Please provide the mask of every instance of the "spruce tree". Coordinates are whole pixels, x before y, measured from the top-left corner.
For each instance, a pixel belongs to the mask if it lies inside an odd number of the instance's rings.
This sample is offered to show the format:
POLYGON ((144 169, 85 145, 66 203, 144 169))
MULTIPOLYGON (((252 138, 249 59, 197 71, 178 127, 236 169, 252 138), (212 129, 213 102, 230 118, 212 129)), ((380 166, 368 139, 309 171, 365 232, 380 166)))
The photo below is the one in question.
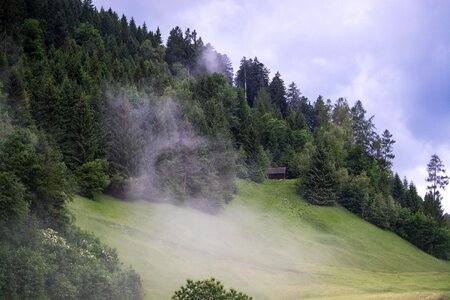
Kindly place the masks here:
POLYGON ((334 174, 334 170, 323 148, 320 144, 317 148, 315 153, 312 158, 312 162, 304 177, 300 179, 299 191, 304 198, 309 202, 316 205, 327 206, 334 205, 336 198, 336 179, 334 174))
POLYGON ((288 108, 286 100, 286 89, 283 81, 279 72, 278 71, 272 80, 269 87, 272 100, 272 104, 280 111, 283 118, 286 118, 288 113, 288 108))
POLYGON ((426 198, 425 213, 434 217, 440 222, 442 222, 443 215, 443 211, 441 207, 442 196, 439 190, 445 190, 445 189, 449 182, 449 178, 446 174, 446 171, 443 163, 437 154, 433 154, 430 161, 427 166, 428 176, 426 180, 428 183, 427 190, 428 192, 426 198))

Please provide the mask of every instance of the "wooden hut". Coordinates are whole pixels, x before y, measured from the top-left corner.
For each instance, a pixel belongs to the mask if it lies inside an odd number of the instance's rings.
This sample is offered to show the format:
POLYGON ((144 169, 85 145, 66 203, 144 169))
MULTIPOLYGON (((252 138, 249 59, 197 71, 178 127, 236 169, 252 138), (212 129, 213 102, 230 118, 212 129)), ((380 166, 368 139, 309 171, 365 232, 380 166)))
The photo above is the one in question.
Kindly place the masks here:
POLYGON ((266 174, 268 179, 285 179, 286 177, 286 167, 280 167, 276 168, 270 168, 268 169, 266 174))

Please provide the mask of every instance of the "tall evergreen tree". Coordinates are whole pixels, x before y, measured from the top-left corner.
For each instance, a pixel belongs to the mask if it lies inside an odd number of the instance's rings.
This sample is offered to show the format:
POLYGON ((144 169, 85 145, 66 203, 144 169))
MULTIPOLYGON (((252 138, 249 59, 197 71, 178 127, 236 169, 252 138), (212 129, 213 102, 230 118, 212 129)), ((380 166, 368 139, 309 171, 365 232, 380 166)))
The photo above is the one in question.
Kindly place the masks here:
POLYGON ((71 120, 69 136, 69 139, 64 148, 67 159, 68 166, 72 169, 74 169, 78 166, 90 161, 94 160, 95 156, 98 151, 98 147, 94 121, 94 115, 87 96, 83 94, 77 103, 76 103, 71 120))
POLYGON ((314 129, 325 128, 328 126, 329 120, 329 109, 325 103, 322 96, 319 96, 314 104, 314 110, 315 116, 314 129))
POLYGON ((313 155, 311 164, 304 179, 300 180, 299 190, 301 195, 309 202, 316 205, 328 206, 335 204, 337 188, 336 184, 337 184, 333 168, 323 148, 323 146, 319 145, 316 150, 315 154, 313 155))
POLYGON ((433 194, 431 192, 427 192, 425 196, 423 204, 423 210, 425 214, 435 219, 438 223, 438 224, 443 225, 445 220, 444 213, 441 203, 440 199, 435 198, 433 194))
POLYGON ((180 27, 177 26, 171 30, 167 42, 166 55, 165 59, 169 66, 172 68, 175 63, 181 63, 184 67, 187 63, 186 42, 184 38, 183 33, 180 27))
POLYGON ((445 166, 437 154, 433 154, 430 161, 427 165, 428 176, 425 180, 428 182, 427 189, 428 192, 427 203, 425 207, 425 212, 430 215, 434 216, 436 219, 441 220, 443 217, 443 212, 441 208, 442 195, 440 191, 445 189, 449 182, 449 178, 446 174, 445 166))
POLYGON ((273 105, 279 110, 283 118, 286 118, 288 113, 288 108, 286 98, 286 89, 283 81, 279 72, 277 72, 273 78, 271 82, 269 87, 270 93, 272 100, 273 105))
POLYGON ((403 199, 405 195, 405 191, 404 186, 400 177, 398 174, 399 173, 395 173, 392 184, 391 193, 395 201, 396 200, 398 203, 402 203, 403 199))
POLYGON ((238 87, 244 88, 246 94, 246 98, 248 103, 250 107, 254 107, 254 100, 260 89, 269 87, 269 71, 257 58, 256 56, 254 60, 250 59, 247 60, 245 57, 241 60, 241 64, 239 69, 237 72, 235 81, 238 87))
POLYGON ((392 139, 392 134, 386 129, 383 133, 382 138, 381 136, 380 153, 380 160, 383 166, 389 171, 392 165, 392 160, 396 157, 393 153, 393 145, 396 141, 392 139))
POLYGON ((301 100, 301 93, 294 81, 289 86, 287 91, 286 94, 286 99, 289 109, 293 112, 300 112, 301 100))
POLYGON ((7 88, 8 98, 8 103, 11 108, 13 123, 21 125, 30 125, 33 123, 28 95, 25 90, 25 85, 22 77, 20 73, 14 68, 9 75, 9 83, 7 88))

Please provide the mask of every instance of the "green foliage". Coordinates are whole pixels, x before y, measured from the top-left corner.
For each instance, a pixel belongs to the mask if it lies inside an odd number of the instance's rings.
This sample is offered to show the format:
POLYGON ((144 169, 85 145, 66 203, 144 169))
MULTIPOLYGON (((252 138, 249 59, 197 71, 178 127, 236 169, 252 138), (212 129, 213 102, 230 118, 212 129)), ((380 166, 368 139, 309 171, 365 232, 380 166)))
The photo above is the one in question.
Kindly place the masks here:
POLYGON ((0 155, 3 159, 0 163, 0 171, 9 172, 16 176, 25 187, 25 199, 30 205, 31 210, 37 213, 43 217, 50 217, 49 221, 64 218, 63 206, 66 201, 70 199, 72 190, 65 165, 61 160, 61 155, 56 151, 50 147, 42 134, 36 134, 27 129, 17 129, 6 137, 4 141, 0 145, 0 155))
POLYGON ((24 21, 22 29, 22 33, 24 38, 23 47, 26 54, 35 59, 39 59, 43 57, 44 53, 41 36, 42 32, 39 25, 39 21, 35 19, 28 19, 24 21))
POLYGON ((10 220, 14 220, 18 219, 19 221, 24 220, 28 213, 28 204, 24 197, 25 191, 24 187, 20 181, 14 174, 6 172, 0 172, 0 225, 3 223, 8 223, 10 220))
POLYGON ((278 109, 281 114, 283 118, 286 118, 288 114, 288 107, 286 99, 286 89, 283 81, 279 72, 277 72, 271 82, 269 86, 270 93, 272 101, 272 102, 277 109, 278 109))
POLYGON ((259 183, 263 182, 266 177, 266 173, 268 168, 270 164, 270 161, 267 155, 262 146, 259 146, 258 150, 252 160, 249 166, 249 178, 254 181, 259 183))
POLYGON ((120 265, 115 251, 103 245, 91 235, 75 229, 64 232, 58 232, 50 228, 40 229, 34 224, 14 228, 17 232, 13 234, 8 233, 0 238, 0 278, 2 278, 0 286, 0 294, 9 299, 114 299, 142 299, 143 294, 139 276, 132 270, 123 270, 120 265))
POLYGON ((318 205, 335 205, 337 184, 333 168, 322 146, 318 146, 312 158, 311 164, 306 172, 306 176, 299 181, 299 193, 309 202, 318 205))
POLYGON ((96 160, 88 162, 78 167, 75 171, 75 175, 77 182, 80 187, 82 195, 93 198, 94 194, 102 192, 105 187, 109 185, 110 181, 109 177, 107 173, 108 166, 108 162, 104 159, 96 159, 96 160))
POLYGON ((337 175, 339 183, 339 187, 338 200, 343 206, 352 212, 361 216, 364 216, 367 205, 368 207, 370 192, 370 180, 365 173, 355 176, 349 175, 346 169, 339 169, 337 175))
POLYGON ((412 214, 408 209, 401 211, 401 212, 396 225, 395 230, 398 234, 426 252, 439 258, 444 259, 450 259, 450 231, 446 228, 440 227, 433 217, 427 216, 420 212, 412 214))
POLYGON ((175 292, 171 299, 176 300, 202 300, 206 299, 225 300, 248 300, 252 299, 252 298, 240 292, 238 292, 233 289, 232 288, 228 292, 220 282, 213 278, 205 280, 197 281, 187 280, 187 284, 175 292))
POLYGON ((10 108, 13 124, 22 125, 29 125, 33 124, 30 107, 29 99, 25 91, 25 84, 22 77, 20 73, 17 69, 13 69, 9 75, 9 83, 7 87, 8 99, 8 103, 10 108))
POLYGON ((258 93, 261 89, 267 89, 269 86, 269 71, 256 57, 252 60, 253 59, 247 59, 243 57, 239 68, 236 74, 235 82, 238 87, 244 89, 247 102, 250 107, 254 107, 255 102, 255 98, 258 93))

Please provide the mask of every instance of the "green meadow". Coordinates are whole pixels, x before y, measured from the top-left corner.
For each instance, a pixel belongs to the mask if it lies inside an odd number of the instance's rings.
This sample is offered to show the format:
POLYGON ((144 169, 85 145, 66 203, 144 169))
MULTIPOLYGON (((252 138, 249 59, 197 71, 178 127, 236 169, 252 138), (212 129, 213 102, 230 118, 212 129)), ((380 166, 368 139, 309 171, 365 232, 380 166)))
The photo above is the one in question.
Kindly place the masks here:
POLYGON ((257 299, 450 299, 450 263, 428 255, 391 232, 382 230, 339 207, 319 207, 309 205, 296 194, 294 181, 267 181, 261 185, 239 180, 237 196, 217 215, 209 215, 190 208, 142 201, 127 202, 101 195, 94 200, 77 197, 68 205, 78 226, 97 235, 104 243, 117 249, 121 260, 126 265, 130 265, 141 274, 147 299, 169 299, 175 290, 185 283, 186 278, 197 280, 213 277, 219 279, 227 288, 232 287, 257 299))

